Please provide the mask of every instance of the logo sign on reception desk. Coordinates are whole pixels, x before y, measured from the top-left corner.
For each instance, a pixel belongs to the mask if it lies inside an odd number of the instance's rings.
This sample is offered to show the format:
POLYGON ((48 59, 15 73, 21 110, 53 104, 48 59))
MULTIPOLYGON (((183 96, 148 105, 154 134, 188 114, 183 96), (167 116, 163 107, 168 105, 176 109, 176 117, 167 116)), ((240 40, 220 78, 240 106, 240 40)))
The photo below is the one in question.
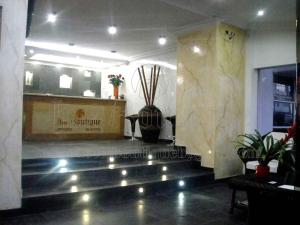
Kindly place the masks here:
POLYGON ((120 133, 120 120, 121 112, 121 107, 112 106, 106 105, 92 105, 62 104, 58 104, 39 102, 34 102, 33 106, 32 125, 32 134, 45 134, 49 133, 56 134, 75 134, 106 133, 120 133))
POLYGON ((24 140, 77 140, 100 139, 120 139, 124 137, 124 120, 125 106, 126 102, 123 100, 116 100, 93 98, 77 97, 61 96, 37 94, 24 94, 24 111, 23 136, 24 140))

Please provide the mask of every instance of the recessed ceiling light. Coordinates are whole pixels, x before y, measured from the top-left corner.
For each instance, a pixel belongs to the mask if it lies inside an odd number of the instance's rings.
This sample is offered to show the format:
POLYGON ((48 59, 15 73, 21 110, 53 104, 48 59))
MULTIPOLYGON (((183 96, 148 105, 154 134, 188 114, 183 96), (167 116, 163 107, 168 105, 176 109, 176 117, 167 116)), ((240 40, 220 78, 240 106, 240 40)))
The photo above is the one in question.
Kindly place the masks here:
POLYGON ((266 13, 265 12, 264 10, 260 10, 257 12, 257 16, 262 16, 266 13))
POLYGON ((34 54, 34 50, 32 49, 30 49, 29 52, 30 54, 34 54))
POLYGON ((56 22, 57 16, 56 14, 48 14, 47 21, 47 22, 54 23, 56 22))
POLYGON ((117 32, 117 27, 115 26, 109 26, 108 29, 108 33, 112 35, 116 34, 117 32))
POLYGON ((165 45, 167 41, 166 37, 162 36, 160 38, 159 36, 158 43, 161 45, 165 45))

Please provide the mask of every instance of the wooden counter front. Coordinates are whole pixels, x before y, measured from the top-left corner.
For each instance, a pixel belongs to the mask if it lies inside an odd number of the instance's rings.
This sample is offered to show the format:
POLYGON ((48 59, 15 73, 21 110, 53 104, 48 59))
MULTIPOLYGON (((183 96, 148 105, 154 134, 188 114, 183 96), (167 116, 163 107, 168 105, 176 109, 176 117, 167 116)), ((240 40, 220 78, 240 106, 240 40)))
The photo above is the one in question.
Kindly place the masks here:
POLYGON ((124 137, 124 128, 125 100, 117 100, 77 97, 47 95, 29 94, 24 94, 24 112, 23 135, 23 140, 72 140, 105 139, 116 139, 124 137))

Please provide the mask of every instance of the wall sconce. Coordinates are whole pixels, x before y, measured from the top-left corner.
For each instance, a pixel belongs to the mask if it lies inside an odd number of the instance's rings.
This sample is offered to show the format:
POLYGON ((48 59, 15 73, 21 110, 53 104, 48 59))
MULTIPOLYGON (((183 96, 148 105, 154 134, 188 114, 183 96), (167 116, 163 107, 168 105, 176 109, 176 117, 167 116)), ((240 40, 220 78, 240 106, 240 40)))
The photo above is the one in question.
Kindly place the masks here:
POLYGON ((89 71, 84 71, 84 76, 87 77, 91 77, 91 72, 89 71))
POLYGON ((83 92, 83 96, 88 97, 95 97, 95 92, 94 92, 90 90, 86 90, 83 92))
POLYGON ((60 76, 60 80, 59 84, 60 88, 65 88, 70 89, 72 85, 72 77, 69 76, 65 74, 64 74, 60 76))
POLYGON ((33 73, 29 71, 26 71, 25 74, 25 85, 28 86, 32 86, 33 84, 33 73))

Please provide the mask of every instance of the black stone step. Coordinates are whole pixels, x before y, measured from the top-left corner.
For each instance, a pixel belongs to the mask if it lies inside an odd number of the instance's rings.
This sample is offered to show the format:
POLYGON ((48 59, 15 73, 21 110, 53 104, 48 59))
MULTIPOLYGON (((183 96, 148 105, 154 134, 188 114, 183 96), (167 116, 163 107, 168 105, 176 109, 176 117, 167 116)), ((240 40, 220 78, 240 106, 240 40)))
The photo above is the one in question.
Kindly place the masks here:
POLYGON ((153 175, 126 179, 126 183, 122 180, 104 183, 97 183, 96 179, 94 185, 90 186, 85 186, 77 183, 77 188, 74 188, 75 184, 50 188, 32 188, 23 190, 22 210, 27 211, 31 211, 34 209, 39 211, 72 207, 85 207, 91 204, 97 204, 97 202, 102 201, 130 198, 167 192, 184 190, 196 186, 207 184, 214 181, 214 175, 211 169, 196 169, 188 171, 180 171, 158 175, 153 175), (180 181, 184 182, 183 186, 178 185, 180 181), (140 188, 143 188, 143 193, 138 192, 140 188), (83 201, 86 200, 88 196, 89 201, 83 201))
POLYGON ((146 150, 138 153, 130 154, 109 155, 105 156, 94 156, 80 157, 58 158, 46 158, 30 159, 26 159, 22 160, 22 171, 27 172, 25 171, 32 169, 30 168, 34 168, 37 170, 45 170, 54 168, 66 164, 66 166, 71 165, 73 169, 78 168, 85 168, 87 164, 94 167, 103 166, 114 163, 139 161, 145 161, 149 160, 150 154, 153 160, 159 160, 157 159, 166 160, 185 159, 188 157, 185 152, 185 148, 177 148, 172 150, 158 151, 160 150, 150 151, 146 150))
POLYGON ((59 168, 41 171, 36 171, 35 168, 31 168, 26 171, 22 173, 22 187, 26 188, 34 186, 34 187, 65 185, 63 184, 74 183, 78 181, 83 184, 87 184, 91 183, 95 179, 103 181, 109 180, 112 181, 122 179, 129 177, 135 177, 165 173, 180 171, 187 171, 191 169, 195 169, 200 168, 200 161, 182 160, 162 161, 164 160, 153 160, 149 161, 141 161, 143 162, 136 161, 128 163, 109 164, 114 166, 112 167, 108 166, 96 167, 90 167, 75 169, 69 169, 67 172, 61 173, 59 168), (125 170, 127 174, 121 174, 125 170))

